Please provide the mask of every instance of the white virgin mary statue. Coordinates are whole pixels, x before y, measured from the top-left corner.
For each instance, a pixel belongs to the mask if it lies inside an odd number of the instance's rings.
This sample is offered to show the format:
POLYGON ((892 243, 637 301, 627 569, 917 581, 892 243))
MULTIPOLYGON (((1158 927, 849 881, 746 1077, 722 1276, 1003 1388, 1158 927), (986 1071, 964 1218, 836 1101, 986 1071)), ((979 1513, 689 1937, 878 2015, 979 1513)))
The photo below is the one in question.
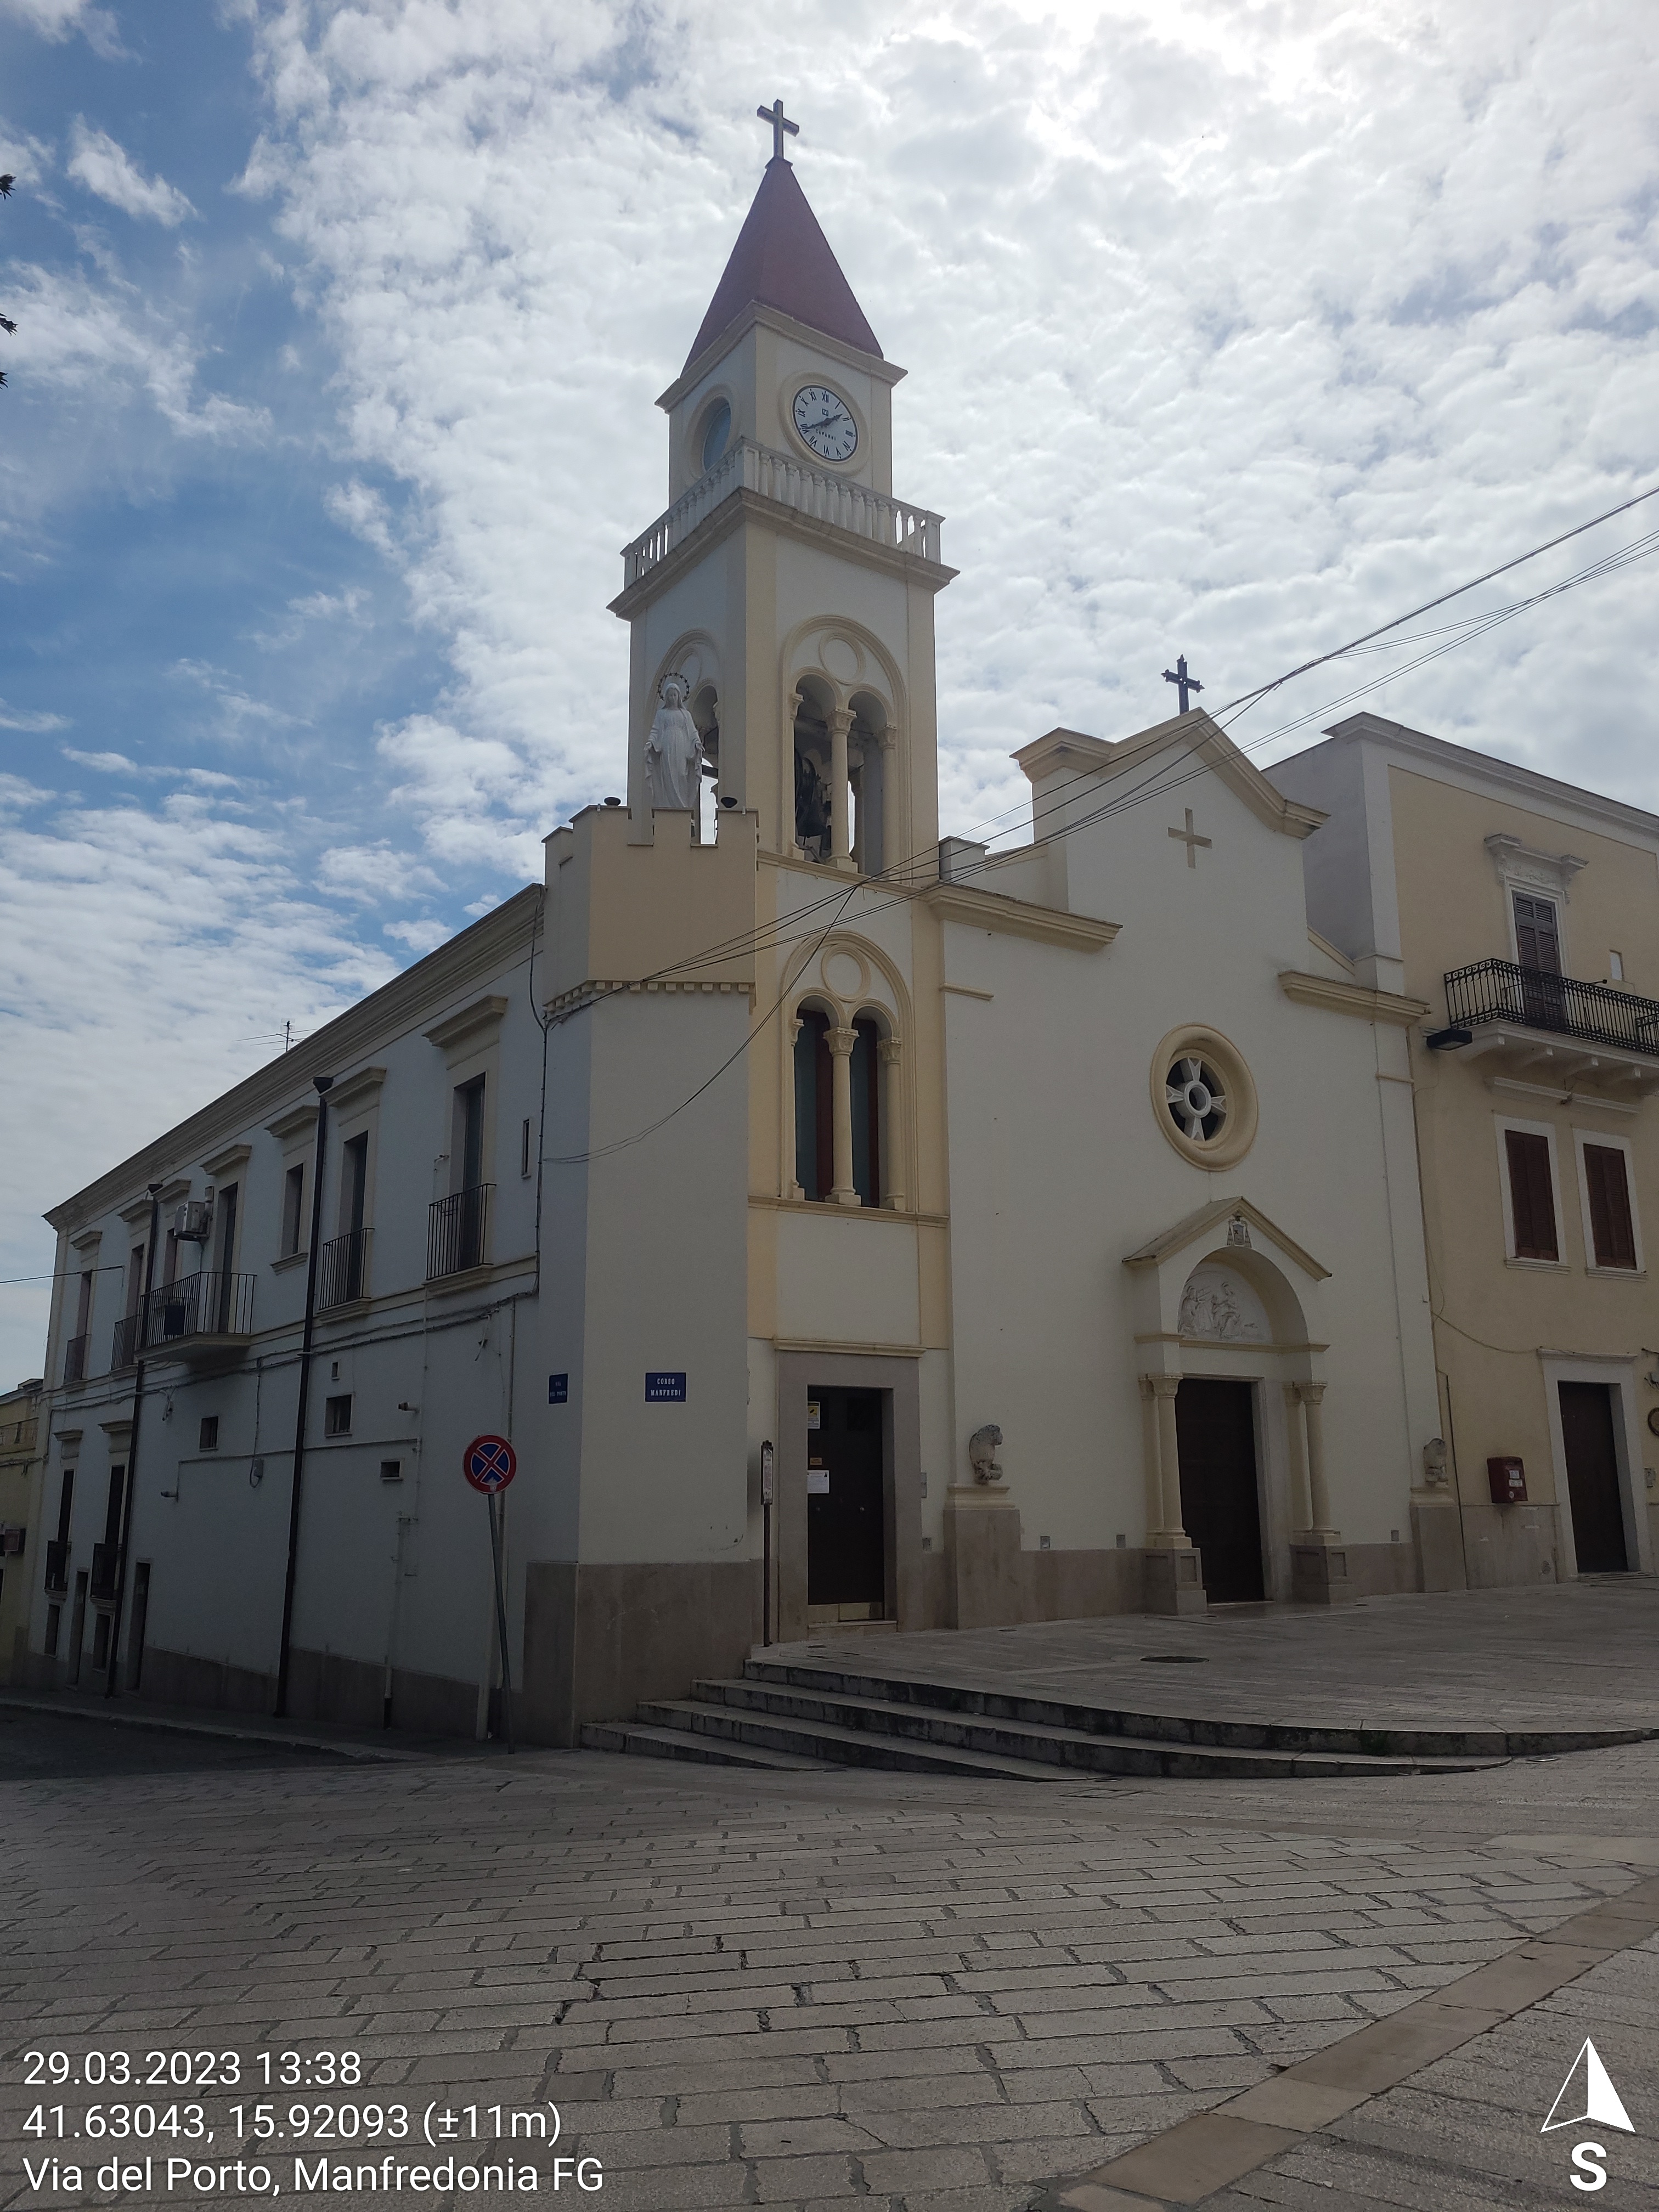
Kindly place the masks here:
POLYGON ((645 757, 649 801, 653 809, 687 811, 692 814, 694 838, 698 833, 701 808, 702 748, 696 726, 684 702, 684 688, 678 678, 671 678, 663 685, 662 698, 646 741, 645 757))

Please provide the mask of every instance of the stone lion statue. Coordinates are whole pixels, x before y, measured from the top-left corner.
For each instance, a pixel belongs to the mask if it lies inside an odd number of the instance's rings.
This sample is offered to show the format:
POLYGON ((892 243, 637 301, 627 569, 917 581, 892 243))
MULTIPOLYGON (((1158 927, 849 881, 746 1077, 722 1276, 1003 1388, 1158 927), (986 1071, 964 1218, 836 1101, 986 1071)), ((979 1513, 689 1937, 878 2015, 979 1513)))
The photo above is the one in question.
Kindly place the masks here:
POLYGON ((1000 1426, 991 1423, 976 1430, 969 1438, 968 1453, 975 1482, 986 1484, 1000 1480, 1003 1471, 996 1458, 1004 1440, 1000 1426))

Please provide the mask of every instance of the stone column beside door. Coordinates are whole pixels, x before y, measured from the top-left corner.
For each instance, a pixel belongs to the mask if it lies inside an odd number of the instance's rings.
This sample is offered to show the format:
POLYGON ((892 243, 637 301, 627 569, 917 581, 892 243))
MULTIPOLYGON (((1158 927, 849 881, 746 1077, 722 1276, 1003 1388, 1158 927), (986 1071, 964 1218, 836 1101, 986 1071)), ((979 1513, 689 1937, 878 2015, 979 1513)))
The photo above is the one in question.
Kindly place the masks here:
POLYGON ((1148 1493, 1160 1500, 1163 1526, 1148 1528, 1146 1559, 1145 1606, 1147 1612, 1181 1614, 1206 1611, 1206 1600, 1201 1580, 1201 1558, 1182 1528, 1176 1401, 1182 1377, 1157 1374, 1142 1377, 1142 1389, 1152 1397, 1153 1420, 1148 1425, 1154 1464, 1148 1468, 1148 1493))
POLYGON ((1292 1598, 1298 1601, 1328 1604, 1352 1602, 1355 1594, 1340 1532, 1330 1525, 1330 1508, 1323 1440, 1322 1403, 1326 1388, 1324 1382, 1302 1382, 1291 1386, 1297 1402, 1290 1411, 1293 1461, 1304 1427, 1310 1523, 1294 1536, 1291 1548, 1292 1598))

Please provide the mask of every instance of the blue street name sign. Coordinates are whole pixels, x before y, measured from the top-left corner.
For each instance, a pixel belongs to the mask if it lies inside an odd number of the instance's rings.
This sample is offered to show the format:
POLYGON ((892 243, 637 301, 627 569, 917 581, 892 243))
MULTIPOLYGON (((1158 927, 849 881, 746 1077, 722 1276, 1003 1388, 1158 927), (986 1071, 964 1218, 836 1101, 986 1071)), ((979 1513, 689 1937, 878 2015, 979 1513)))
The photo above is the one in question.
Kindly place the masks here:
POLYGON ((644 1397, 647 1402, 685 1402, 687 1395, 687 1378, 685 1371, 646 1371, 644 1397))
POLYGON ((561 1405, 568 1402, 568 1373, 550 1374, 548 1380, 548 1401, 550 1405, 561 1405))

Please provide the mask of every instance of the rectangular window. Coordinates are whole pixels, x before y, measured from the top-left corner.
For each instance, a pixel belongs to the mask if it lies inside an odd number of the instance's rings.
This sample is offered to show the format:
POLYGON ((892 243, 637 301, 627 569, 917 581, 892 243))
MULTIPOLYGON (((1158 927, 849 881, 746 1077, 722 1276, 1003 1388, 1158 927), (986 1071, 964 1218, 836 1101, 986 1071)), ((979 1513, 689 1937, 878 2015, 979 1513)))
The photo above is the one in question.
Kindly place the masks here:
POLYGON ((532 1171, 532 1120, 528 1116, 522 1121, 521 1134, 521 1176, 528 1180, 532 1171))
POLYGON ((817 1009, 803 1008, 793 1048, 796 1153, 796 1180, 809 1200, 827 1200, 833 1187, 832 1067, 828 1042, 829 1017, 817 1009))
POLYGON ((452 1147, 452 1181, 454 1190, 477 1188, 483 1181, 485 1079, 481 1076, 457 1088, 454 1096, 454 1118, 452 1147))
POLYGON ((339 1229, 343 1235, 361 1233, 365 1224, 367 1194, 368 1135, 366 1131, 349 1139, 343 1147, 342 1182, 339 1229))
POLYGON ((342 1394, 326 1398, 325 1408, 325 1436, 333 1437, 347 1435, 351 1431, 353 1400, 351 1394, 342 1394))
POLYGON ((106 1547, 112 1547, 119 1544, 122 1508, 125 1492, 126 1469, 125 1463, 117 1463, 111 1468, 107 1491, 106 1526, 104 1540, 106 1547))
POLYGON ((59 1506, 57 1541, 60 1544, 68 1543, 70 1534, 76 1474, 75 1468, 67 1467, 63 1469, 60 1486, 59 1506))
POLYGON ((1559 1261, 1549 1141, 1544 1135, 1511 1129, 1504 1132, 1514 1232, 1515 1256, 1518 1258, 1559 1261))
POLYGON ((1609 981, 1620 984, 1625 981, 1625 971, 1622 953, 1616 949, 1609 951, 1609 981))
POLYGON ((1561 973, 1560 944, 1556 907, 1552 900, 1516 892, 1513 896, 1518 964, 1553 975, 1561 973))
POLYGON ((125 1313, 130 1316, 137 1315, 143 1295, 146 1248, 142 1243, 132 1248, 130 1253, 127 1281, 125 1313))
POLYGON ((1595 1263, 1597 1267, 1634 1270, 1638 1265, 1625 1152, 1621 1149, 1584 1142, 1583 1154, 1595 1263))
POLYGON ((78 1337, 83 1337, 89 1333, 94 1279, 94 1271, 88 1269, 82 1272, 79 1279, 75 1334, 78 1337))
POLYGON ((239 1201, 239 1187, 234 1183, 227 1186, 218 1193, 215 1210, 215 1266, 221 1273, 229 1273, 234 1268, 237 1215, 239 1201))
POLYGON ((217 1449, 219 1439, 219 1415, 201 1417, 198 1435, 198 1449, 205 1451, 217 1449))
POLYGON ((380 1464, 380 1475, 382 1481, 391 1482, 402 1480, 402 1463, 400 1459, 383 1459, 380 1464))
POLYGON ((281 1246, 282 1256, 290 1256, 300 1251, 305 1173, 303 1163, 289 1168, 284 1177, 281 1246))
POLYGON ((61 1607, 56 1603, 48 1607, 46 1613, 45 1649, 47 1656, 56 1656, 58 1650, 61 1620, 61 1607))

